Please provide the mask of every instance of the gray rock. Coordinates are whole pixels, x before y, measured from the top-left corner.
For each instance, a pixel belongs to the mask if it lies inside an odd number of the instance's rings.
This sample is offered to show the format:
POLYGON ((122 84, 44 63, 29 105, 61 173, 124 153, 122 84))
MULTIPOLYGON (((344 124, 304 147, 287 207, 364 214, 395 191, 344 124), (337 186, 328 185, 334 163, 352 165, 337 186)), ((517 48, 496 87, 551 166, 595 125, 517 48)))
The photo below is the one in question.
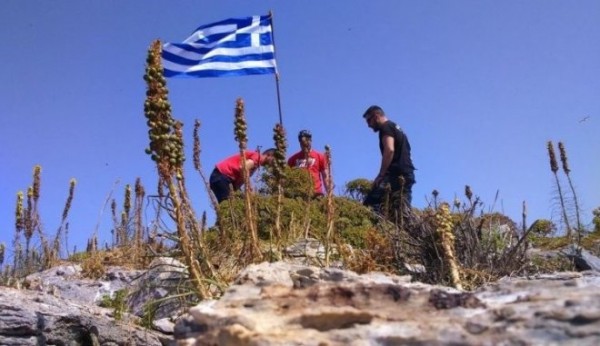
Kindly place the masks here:
POLYGON ((94 280, 86 278, 81 275, 82 270, 80 265, 61 265, 42 272, 32 274, 26 277, 24 286, 36 291, 48 293, 65 299, 69 301, 81 304, 97 303, 105 296, 114 297, 115 292, 129 287, 134 279, 140 275, 143 271, 128 270, 118 267, 109 267, 104 277, 99 280, 94 280))
MULTIPOLYGON (((131 312, 137 316, 141 317, 148 313, 152 314, 155 320, 175 317, 181 315, 189 302, 183 298, 175 299, 168 299, 168 297, 175 296, 179 296, 188 287, 186 281, 188 276, 186 266, 175 259, 166 257, 164 258, 156 258, 151 263, 148 270, 131 282, 127 304, 131 312)), ((194 299, 192 294, 188 299, 194 299)))
POLYGON ((82 305, 42 292, 19 290, 3 287, 0 291, 0 345, 148 345, 162 345, 161 339, 167 342, 167 337, 156 332, 149 331, 137 326, 133 323, 125 323, 116 321, 109 317, 107 309, 88 305, 82 305))
POLYGON ((591 270, 600 271, 600 258, 594 255, 585 249, 579 248, 573 246, 563 250, 562 253, 574 261, 576 268, 580 270, 591 270))
POLYGON ((153 321, 153 329, 166 334, 172 334, 174 333, 174 329, 175 323, 168 318, 164 318, 157 320, 153 321))
POLYGON ((410 282, 410 278, 377 273, 361 275, 352 272, 277 262, 254 265, 245 269, 221 299, 201 302, 175 324, 174 336, 179 345, 397 345, 405 344, 431 345, 546 345, 550 344, 573 345, 600 345, 600 273, 590 271, 541 275, 525 278, 506 278, 473 292, 467 292, 445 287, 410 282))

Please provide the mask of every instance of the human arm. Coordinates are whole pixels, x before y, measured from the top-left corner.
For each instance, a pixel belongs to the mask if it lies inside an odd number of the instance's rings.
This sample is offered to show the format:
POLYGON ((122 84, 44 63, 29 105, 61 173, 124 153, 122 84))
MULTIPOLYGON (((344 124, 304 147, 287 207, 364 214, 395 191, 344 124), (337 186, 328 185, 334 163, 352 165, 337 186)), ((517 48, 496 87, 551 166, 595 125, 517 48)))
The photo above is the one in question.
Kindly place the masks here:
POLYGON ((394 155, 394 137, 385 134, 382 138, 382 143, 383 149, 381 161, 380 170, 377 176, 374 181, 374 185, 377 185, 383 178, 387 172, 390 165, 393 159, 394 155))
POLYGON ((245 168, 248 174, 248 178, 250 178, 253 174, 257 167, 256 163, 252 160, 250 159, 246 159, 245 162, 245 167, 241 167, 239 168, 241 169, 236 172, 236 177, 234 184, 234 188, 235 190, 239 190, 244 183, 245 183, 243 173, 243 168, 245 168))
POLYGON ((246 159, 245 164, 245 166, 249 176, 253 175, 257 167, 256 163, 252 160, 250 159, 246 159))

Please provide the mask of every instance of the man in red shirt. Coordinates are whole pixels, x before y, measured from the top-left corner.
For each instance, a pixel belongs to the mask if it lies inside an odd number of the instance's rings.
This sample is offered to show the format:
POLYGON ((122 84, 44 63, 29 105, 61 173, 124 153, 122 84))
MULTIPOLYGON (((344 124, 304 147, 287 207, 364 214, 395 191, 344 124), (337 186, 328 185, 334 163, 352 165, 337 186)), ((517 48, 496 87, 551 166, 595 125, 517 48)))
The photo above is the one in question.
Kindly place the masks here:
POLYGON ((307 130, 301 130, 298 135, 298 139, 300 144, 301 150, 290 157, 288 161, 288 165, 293 168, 301 168, 308 169, 309 172, 313 181, 314 191, 314 197, 323 196, 323 185, 326 189, 326 183, 328 174, 326 157, 321 153, 312 149, 312 134, 307 130))
MULTIPOLYGON (((226 199, 230 196, 232 186, 234 190, 239 190, 243 183, 242 159, 240 153, 229 157, 217 163, 210 177, 210 187, 219 203, 226 199)), ((245 151, 245 165, 250 177, 260 166, 270 165, 274 159, 275 149, 266 149, 261 155, 260 151, 245 151)))

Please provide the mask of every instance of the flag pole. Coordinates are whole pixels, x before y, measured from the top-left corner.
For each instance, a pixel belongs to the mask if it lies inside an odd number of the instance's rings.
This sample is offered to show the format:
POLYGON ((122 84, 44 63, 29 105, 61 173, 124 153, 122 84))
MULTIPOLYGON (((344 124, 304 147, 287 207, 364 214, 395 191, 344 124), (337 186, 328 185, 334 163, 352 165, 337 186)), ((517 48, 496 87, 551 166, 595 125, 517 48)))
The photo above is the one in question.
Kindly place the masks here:
MULTIPOLYGON (((276 86, 277 98, 279 117, 279 124, 283 126, 282 117, 281 103, 280 90, 280 85, 279 81, 280 81, 278 69, 276 63, 275 70, 275 76, 276 86)), ((270 9, 269 14, 271 23, 274 51, 276 51, 275 38, 273 19, 273 13, 270 9)), ((275 63, 277 61, 275 57, 276 52, 274 52, 275 63)))

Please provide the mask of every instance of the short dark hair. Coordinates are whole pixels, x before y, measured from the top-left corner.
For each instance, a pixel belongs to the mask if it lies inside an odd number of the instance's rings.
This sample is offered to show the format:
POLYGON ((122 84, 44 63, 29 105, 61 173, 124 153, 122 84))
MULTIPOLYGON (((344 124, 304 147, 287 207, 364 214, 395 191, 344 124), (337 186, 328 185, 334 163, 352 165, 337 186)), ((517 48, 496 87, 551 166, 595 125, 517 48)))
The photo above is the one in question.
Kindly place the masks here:
POLYGON ((304 137, 312 139, 312 135, 310 131, 308 130, 301 130, 298 135, 298 139, 300 142, 303 137, 304 137))
POLYGON ((372 105, 364 112, 363 117, 364 118, 368 118, 372 116, 376 113, 382 114, 383 115, 385 114, 382 108, 376 105, 372 105))
POLYGON ((274 155, 276 151, 276 149, 274 148, 270 148, 265 150, 262 152, 262 155, 274 155))

